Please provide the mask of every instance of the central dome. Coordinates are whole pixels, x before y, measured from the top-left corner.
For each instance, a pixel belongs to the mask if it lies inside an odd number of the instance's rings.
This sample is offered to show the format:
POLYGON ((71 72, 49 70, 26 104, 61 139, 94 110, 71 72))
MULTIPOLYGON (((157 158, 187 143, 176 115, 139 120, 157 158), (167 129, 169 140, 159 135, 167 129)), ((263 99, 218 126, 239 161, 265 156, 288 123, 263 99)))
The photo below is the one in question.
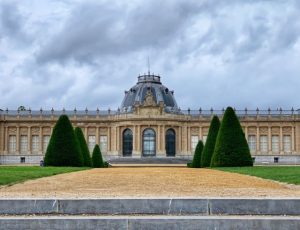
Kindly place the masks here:
POLYGON ((153 95, 153 100, 156 105, 158 105, 162 102, 164 106, 165 112, 172 113, 177 113, 179 110, 176 102, 174 96, 174 91, 171 91, 160 82, 160 76, 147 74, 149 75, 143 75, 138 77, 138 81, 136 85, 132 87, 129 91, 125 91, 125 96, 122 102, 121 109, 122 112, 132 112, 135 105, 143 105, 148 94, 153 95))

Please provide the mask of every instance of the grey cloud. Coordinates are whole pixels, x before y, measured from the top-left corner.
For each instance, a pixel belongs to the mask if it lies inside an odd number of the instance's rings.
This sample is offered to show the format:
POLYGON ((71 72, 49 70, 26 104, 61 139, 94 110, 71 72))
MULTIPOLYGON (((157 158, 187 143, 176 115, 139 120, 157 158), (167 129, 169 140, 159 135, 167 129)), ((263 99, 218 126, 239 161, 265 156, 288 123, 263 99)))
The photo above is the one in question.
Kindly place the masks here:
POLYGON ((5 4, 0 4, 0 37, 4 38, 6 37, 11 40, 16 41, 20 43, 24 43, 28 42, 28 36, 25 30, 24 31, 25 18, 20 14, 19 10, 16 6, 15 4, 9 3, 3 3, 5 4))

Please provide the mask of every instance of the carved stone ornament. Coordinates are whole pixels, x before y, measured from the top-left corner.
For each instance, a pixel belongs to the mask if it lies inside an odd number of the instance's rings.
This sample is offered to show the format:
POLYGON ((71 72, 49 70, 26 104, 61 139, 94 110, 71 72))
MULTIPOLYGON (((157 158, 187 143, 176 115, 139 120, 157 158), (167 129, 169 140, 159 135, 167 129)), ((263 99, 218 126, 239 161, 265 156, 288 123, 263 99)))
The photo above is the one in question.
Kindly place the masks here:
POLYGON ((148 90, 146 95, 145 97, 144 104, 142 105, 147 106, 156 106, 156 105, 153 94, 152 93, 150 90, 148 90))
POLYGON ((13 127, 9 127, 8 132, 11 134, 15 134, 17 130, 17 128, 13 127))

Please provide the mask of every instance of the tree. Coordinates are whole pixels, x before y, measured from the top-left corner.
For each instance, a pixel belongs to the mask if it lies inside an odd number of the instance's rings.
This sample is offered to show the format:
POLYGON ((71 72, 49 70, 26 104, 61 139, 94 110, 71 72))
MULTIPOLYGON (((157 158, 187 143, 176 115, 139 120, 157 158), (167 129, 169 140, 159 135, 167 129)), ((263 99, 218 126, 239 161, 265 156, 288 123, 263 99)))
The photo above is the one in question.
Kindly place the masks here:
POLYGON ((220 126, 220 121, 218 117, 219 116, 213 116, 213 118, 210 124, 210 126, 207 139, 202 153, 201 163, 201 167, 209 167, 211 162, 212 154, 213 156, 216 141, 218 133, 220 126))
POLYGON ((81 128, 80 127, 76 127, 74 131, 75 135, 77 139, 78 140, 82 155, 83 159, 83 166, 91 167, 92 165, 90 154, 87 144, 85 139, 81 128))
POLYGON ((191 166, 193 168, 200 168, 201 166, 201 156, 203 149, 203 143, 200 139, 200 141, 198 141, 198 143, 196 147, 193 159, 191 166))
POLYGON ((92 157, 92 163, 94 168, 101 168, 105 167, 101 152, 98 144, 96 144, 93 150, 92 157))
POLYGON ((250 153, 249 147, 247 142, 243 131, 239 121, 234 111, 231 107, 228 107, 225 112, 219 131, 217 138, 215 147, 211 162, 211 167, 221 167, 244 166, 253 166, 253 162, 250 153))
POLYGON ((54 127, 47 150, 45 156, 45 166, 74 166, 78 167, 83 166, 83 159, 80 148, 79 144, 75 136, 73 128, 68 116, 64 115, 61 115, 58 120, 54 127))

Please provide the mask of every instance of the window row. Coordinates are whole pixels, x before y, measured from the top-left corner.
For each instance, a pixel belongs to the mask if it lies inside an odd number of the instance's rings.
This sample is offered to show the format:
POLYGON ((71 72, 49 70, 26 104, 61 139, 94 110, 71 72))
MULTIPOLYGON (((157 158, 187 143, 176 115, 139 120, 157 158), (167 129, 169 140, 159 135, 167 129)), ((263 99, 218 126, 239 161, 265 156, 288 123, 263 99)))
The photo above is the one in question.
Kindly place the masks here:
MULTIPOLYGON (((259 151, 263 153, 267 153, 269 148, 268 143, 268 136, 266 135, 260 135, 259 138, 259 151)), ((280 151, 280 140, 279 135, 272 135, 271 140, 271 151, 274 153, 279 153, 280 151)), ((291 136, 289 135, 284 135, 283 138, 282 143, 283 151, 286 152, 291 152, 292 143, 291 142, 291 136)), ((256 152, 257 148, 257 142, 256 135, 249 135, 248 138, 248 142, 251 153, 256 152)))
MULTIPOLYGON (((20 138, 19 149, 20 153, 25 154, 29 151, 32 153, 38 153, 39 151, 40 141, 40 137, 37 135, 32 135, 31 138, 31 142, 30 151, 28 148, 28 136, 26 135, 21 135, 20 138)), ((9 135, 8 145, 8 149, 9 153, 15 153, 17 150, 17 144, 16 135, 9 135)), ((100 136, 100 147, 101 151, 106 152, 107 150, 107 136, 100 136)), ((96 143, 96 136, 88 136, 88 146, 91 154, 96 143)), ((50 135, 44 135, 42 138, 43 143, 42 144, 42 149, 43 153, 45 153, 50 139, 50 135)))
MULTIPOLYGON (((22 135, 20 136, 20 140, 19 147, 20 153, 26 154, 28 151, 28 136, 26 135, 22 135)), ((31 152, 33 153, 37 153, 39 152, 40 138, 38 135, 33 135, 31 139, 31 152)), ((9 138, 8 149, 10 153, 12 153, 16 152, 17 148, 17 144, 16 137, 15 135, 10 135, 9 138)), ((41 138, 43 138, 43 142, 42 149, 43 152, 47 152, 46 151, 50 138, 50 136, 49 135, 45 135, 41 138)))

